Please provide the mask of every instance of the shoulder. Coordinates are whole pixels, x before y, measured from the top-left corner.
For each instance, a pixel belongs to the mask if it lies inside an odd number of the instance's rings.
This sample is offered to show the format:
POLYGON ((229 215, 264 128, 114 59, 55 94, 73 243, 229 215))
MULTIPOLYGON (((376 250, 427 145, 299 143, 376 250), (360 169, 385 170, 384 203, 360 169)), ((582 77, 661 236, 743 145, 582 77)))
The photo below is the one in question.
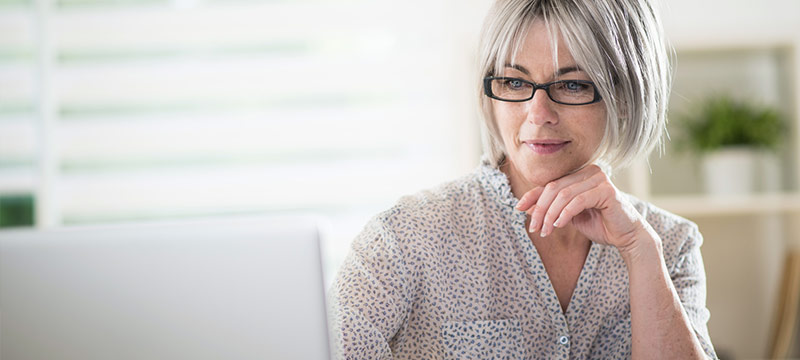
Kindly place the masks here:
POLYGON ((459 240, 463 231, 477 228, 486 223, 487 217, 498 216, 499 211, 490 211, 498 206, 497 197, 483 180, 481 168, 457 178, 400 198, 393 206, 375 215, 368 223, 361 237, 377 239, 382 238, 386 241, 392 242, 402 247, 409 247, 436 245, 459 240))
POLYGON ((427 189, 402 197, 390 208, 377 214, 374 220, 379 222, 390 228, 404 228, 425 226, 435 220, 451 217, 456 214, 461 214, 478 205, 486 199, 482 187, 477 178, 476 174, 472 173, 427 189))

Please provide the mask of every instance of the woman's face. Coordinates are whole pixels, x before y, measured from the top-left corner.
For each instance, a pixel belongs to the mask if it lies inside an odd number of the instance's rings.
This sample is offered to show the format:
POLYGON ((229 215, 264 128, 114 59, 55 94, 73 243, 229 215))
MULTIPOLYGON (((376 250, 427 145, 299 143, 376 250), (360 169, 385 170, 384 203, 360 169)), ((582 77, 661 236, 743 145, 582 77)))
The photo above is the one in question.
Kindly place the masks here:
MULTIPOLYGON (((585 105, 564 105, 553 102, 543 89, 538 89, 531 100, 524 102, 507 102, 493 99, 494 115, 503 140, 507 157, 503 170, 509 177, 516 194, 520 185, 526 189, 545 184, 576 170, 587 162, 598 148, 604 133, 606 122, 606 110, 603 101, 585 105)), ((560 37, 558 43, 558 64, 554 63, 549 32, 543 22, 538 20, 533 23, 523 44, 517 55, 515 67, 506 66, 502 76, 520 78, 539 84, 560 80, 592 80, 579 68, 560 37)))

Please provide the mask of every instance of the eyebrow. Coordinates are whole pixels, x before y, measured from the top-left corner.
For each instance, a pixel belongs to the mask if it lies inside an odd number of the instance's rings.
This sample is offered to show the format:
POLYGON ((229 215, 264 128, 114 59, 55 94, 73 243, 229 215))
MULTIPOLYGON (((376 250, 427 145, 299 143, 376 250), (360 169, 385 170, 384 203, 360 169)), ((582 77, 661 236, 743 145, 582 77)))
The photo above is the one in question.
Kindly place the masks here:
MULTIPOLYGON (((582 69, 577 66, 570 66, 564 67, 559 69, 555 72, 554 77, 560 76, 564 74, 576 71, 582 71, 582 69)), ((520 65, 516 64, 506 64, 505 67, 513 68, 525 74, 526 75, 530 76, 530 72, 524 67, 520 65)))

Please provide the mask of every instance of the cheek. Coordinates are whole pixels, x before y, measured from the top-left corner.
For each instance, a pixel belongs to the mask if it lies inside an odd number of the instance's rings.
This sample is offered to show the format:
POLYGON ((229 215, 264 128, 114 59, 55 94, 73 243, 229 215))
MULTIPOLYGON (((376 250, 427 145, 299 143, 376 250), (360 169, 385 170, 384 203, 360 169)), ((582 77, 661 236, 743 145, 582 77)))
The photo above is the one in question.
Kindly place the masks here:
POLYGON ((605 111, 603 113, 592 119, 591 120, 591 125, 584 128, 589 131, 585 135, 587 144, 591 147, 590 151, 595 151, 600 144, 605 134, 606 126, 607 121, 605 115, 605 111))
POLYGON ((501 136, 506 143, 515 137, 519 130, 519 116, 517 111, 507 106, 496 106, 494 109, 495 120, 501 136))
POLYGON ((597 144, 599 144, 604 136, 606 130, 607 122, 606 112, 602 111, 598 116, 595 123, 596 125, 594 129, 595 131, 597 144))
POLYGON ((605 112, 599 109, 592 111, 577 113, 563 114, 565 119, 574 119, 564 124, 566 128, 564 130, 568 131, 571 135, 579 144, 574 150, 574 155, 582 156, 593 153, 599 146, 605 134, 606 118, 605 112))
POLYGON ((591 109, 584 109, 588 110, 580 115, 576 114, 575 119, 581 119, 580 123, 578 126, 579 130, 583 133, 587 140, 591 140, 599 136, 598 141, 604 135, 607 120, 606 116, 606 112, 604 107, 599 106, 591 109))

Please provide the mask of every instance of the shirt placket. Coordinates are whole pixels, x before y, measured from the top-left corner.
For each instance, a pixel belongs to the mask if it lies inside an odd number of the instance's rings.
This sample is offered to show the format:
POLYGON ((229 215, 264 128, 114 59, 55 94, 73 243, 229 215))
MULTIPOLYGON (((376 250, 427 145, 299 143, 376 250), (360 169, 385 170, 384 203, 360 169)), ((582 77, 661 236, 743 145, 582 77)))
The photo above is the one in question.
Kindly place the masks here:
MULTIPOLYGON (((540 299, 544 302, 543 306, 550 320, 551 333, 551 344, 553 345, 548 348, 554 349, 554 353, 548 354, 548 358, 561 359, 569 359, 569 356, 572 342, 566 317, 562 312, 560 304, 541 260, 525 229, 526 213, 518 211, 516 211, 514 225, 515 232, 521 244, 521 248, 525 250, 525 257, 528 263, 529 271, 533 278, 538 292, 542 295, 540 299)), ((534 358, 537 354, 533 354, 534 358)))

